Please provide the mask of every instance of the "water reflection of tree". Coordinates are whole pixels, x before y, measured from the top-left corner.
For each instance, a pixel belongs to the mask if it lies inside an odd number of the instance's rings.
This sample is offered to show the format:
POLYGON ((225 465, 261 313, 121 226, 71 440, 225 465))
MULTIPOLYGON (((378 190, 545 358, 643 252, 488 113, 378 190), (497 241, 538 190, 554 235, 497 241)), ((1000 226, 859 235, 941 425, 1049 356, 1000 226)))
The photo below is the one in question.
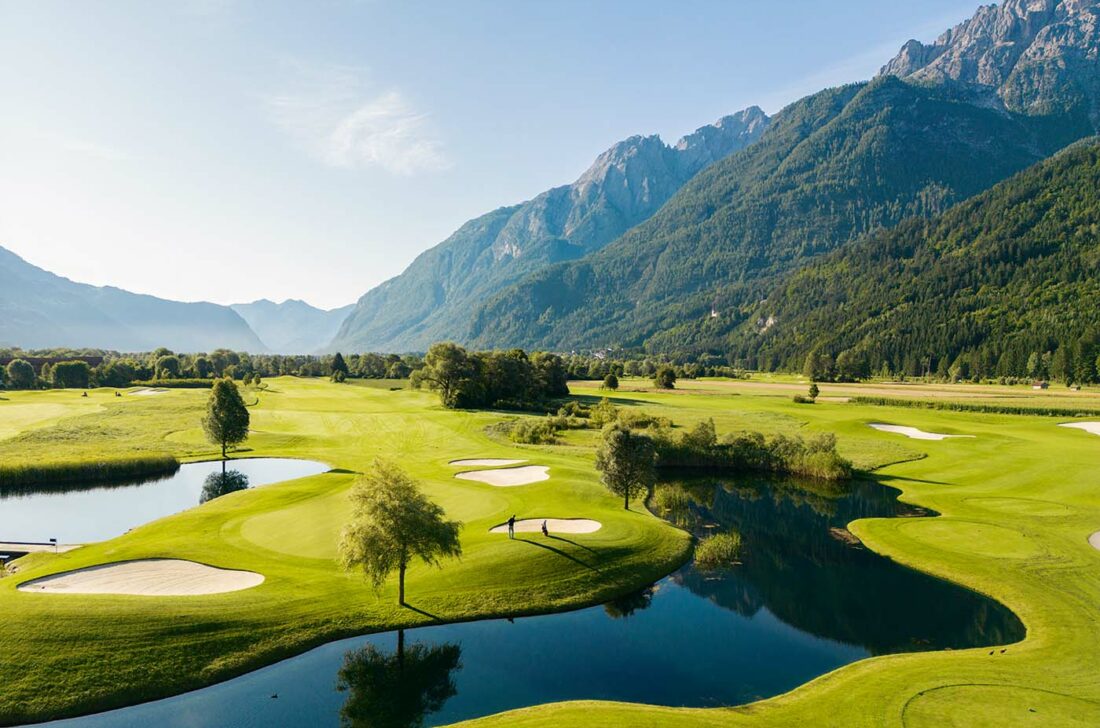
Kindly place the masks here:
POLYGON ((604 609, 607 615, 615 619, 619 619, 628 617, 639 611, 646 609, 651 605, 656 589, 655 584, 619 597, 604 604, 604 609))
POLYGON ((461 649, 457 644, 426 645, 417 643, 405 648, 403 631, 398 632, 398 650, 389 654, 372 645, 347 653, 338 675, 337 690, 349 693, 341 712, 341 724, 350 728, 418 728, 423 725, 426 717, 442 708, 446 701, 457 693, 453 673, 460 668, 461 649))
POLYGON ((759 482, 707 480, 674 484, 688 493, 707 487, 714 493, 707 508, 703 497, 666 499, 687 510, 669 518, 700 535, 716 529, 734 528, 743 535, 743 563, 718 579, 686 567, 674 577, 680 584, 715 603, 749 617, 764 607, 784 622, 811 634, 865 647, 874 654, 1011 642, 1023 636, 1023 627, 1011 612, 993 601, 962 588, 906 568, 864 549, 840 542, 830 534, 830 527, 843 527, 857 518, 893 516, 905 509, 896 502, 896 491, 869 482, 854 482, 843 488, 790 480, 759 482))
POLYGON ((249 479, 244 473, 234 470, 222 471, 209 474, 205 478, 200 497, 200 503, 205 503, 216 498, 249 488, 249 479))

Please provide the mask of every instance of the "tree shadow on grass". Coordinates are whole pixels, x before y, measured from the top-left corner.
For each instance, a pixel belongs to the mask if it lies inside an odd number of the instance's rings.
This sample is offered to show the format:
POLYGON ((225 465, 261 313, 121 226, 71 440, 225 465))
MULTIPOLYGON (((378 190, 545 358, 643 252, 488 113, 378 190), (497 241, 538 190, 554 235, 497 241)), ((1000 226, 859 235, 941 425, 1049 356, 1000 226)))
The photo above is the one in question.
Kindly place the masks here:
POLYGON ((441 617, 414 606, 410 604, 406 601, 402 606, 410 610, 418 613, 437 621, 443 621, 441 617))
MULTIPOLYGON (((599 572, 599 569, 572 555, 560 549, 554 547, 547 544, 532 540, 521 538, 516 538, 515 541, 528 544, 551 551, 590 570, 599 572)), ((566 539, 558 539, 564 541, 566 539)))

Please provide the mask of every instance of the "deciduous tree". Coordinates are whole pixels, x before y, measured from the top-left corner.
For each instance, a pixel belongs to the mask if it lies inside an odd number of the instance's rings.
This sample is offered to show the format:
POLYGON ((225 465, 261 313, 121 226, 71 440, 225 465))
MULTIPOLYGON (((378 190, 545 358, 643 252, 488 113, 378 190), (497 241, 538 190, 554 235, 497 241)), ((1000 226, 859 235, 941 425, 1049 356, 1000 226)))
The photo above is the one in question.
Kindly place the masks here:
POLYGON ((244 404, 237 386, 230 378, 223 378, 214 382, 208 404, 207 412, 202 421, 202 425, 207 437, 212 443, 220 444, 222 451, 222 457, 226 458, 227 446, 236 445, 247 439, 250 421, 250 415, 244 404))
POLYGON ((395 464, 376 460, 370 470, 360 479, 352 490, 353 516, 345 528, 339 545, 340 563, 346 569, 360 568, 375 587, 380 589, 392 572, 398 572, 399 604, 405 605, 405 577, 407 568, 415 558, 433 566, 439 566, 442 559, 462 556, 459 538, 461 522, 447 520, 442 508, 428 499, 421 491, 416 481, 395 464))

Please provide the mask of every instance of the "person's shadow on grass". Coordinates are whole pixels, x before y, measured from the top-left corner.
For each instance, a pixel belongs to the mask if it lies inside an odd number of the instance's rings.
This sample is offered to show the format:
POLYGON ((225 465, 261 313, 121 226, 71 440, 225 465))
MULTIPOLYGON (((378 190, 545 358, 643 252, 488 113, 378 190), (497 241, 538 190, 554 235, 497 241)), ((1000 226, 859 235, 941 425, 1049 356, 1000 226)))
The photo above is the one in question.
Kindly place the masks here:
MULTIPOLYGON (((533 540, 518 537, 514 540, 551 551, 590 570, 599 572, 599 569, 572 555, 559 548, 534 540, 533 540)), ((568 542, 567 540, 552 536, 549 538, 556 538, 559 540, 568 542)))

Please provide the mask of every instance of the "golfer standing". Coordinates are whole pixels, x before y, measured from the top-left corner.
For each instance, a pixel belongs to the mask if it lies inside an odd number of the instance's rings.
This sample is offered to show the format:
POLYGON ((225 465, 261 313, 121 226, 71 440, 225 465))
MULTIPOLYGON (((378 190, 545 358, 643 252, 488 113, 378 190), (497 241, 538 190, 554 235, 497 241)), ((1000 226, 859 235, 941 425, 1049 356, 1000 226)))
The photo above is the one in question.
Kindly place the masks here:
POLYGON ((515 527, 516 516, 513 514, 508 520, 508 534, 510 539, 514 539, 515 527))

